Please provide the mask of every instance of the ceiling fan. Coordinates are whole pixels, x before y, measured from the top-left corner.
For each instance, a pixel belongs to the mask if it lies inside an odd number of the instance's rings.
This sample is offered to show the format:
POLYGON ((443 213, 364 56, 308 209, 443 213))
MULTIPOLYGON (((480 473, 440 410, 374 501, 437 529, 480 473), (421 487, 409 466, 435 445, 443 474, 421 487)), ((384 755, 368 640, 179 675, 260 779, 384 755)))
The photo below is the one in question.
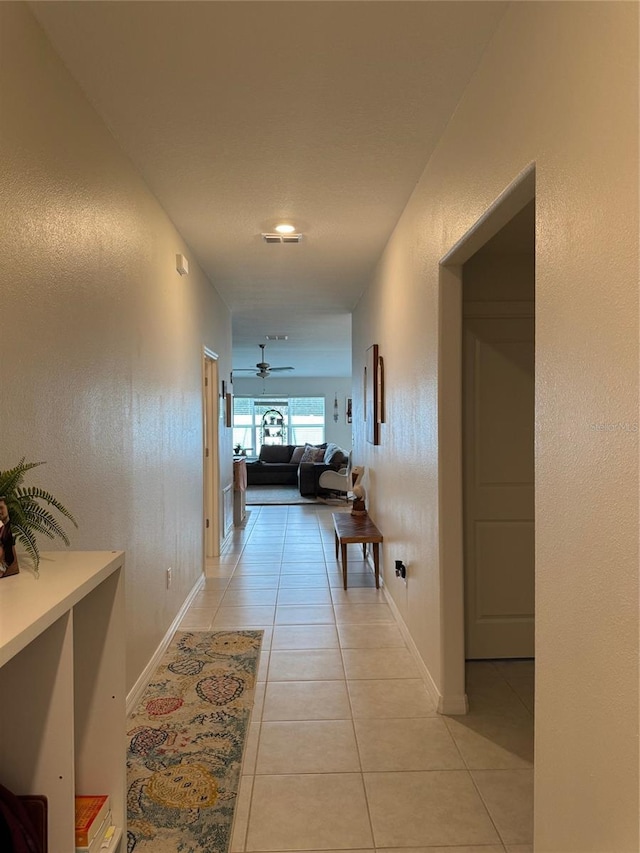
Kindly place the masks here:
POLYGON ((265 344, 260 344, 262 361, 256 364, 257 372, 254 368, 244 369, 234 369, 232 373, 247 372, 252 372, 257 376, 264 379, 268 378, 272 372, 281 371, 290 371, 295 369, 290 366, 272 367, 265 360, 265 344))

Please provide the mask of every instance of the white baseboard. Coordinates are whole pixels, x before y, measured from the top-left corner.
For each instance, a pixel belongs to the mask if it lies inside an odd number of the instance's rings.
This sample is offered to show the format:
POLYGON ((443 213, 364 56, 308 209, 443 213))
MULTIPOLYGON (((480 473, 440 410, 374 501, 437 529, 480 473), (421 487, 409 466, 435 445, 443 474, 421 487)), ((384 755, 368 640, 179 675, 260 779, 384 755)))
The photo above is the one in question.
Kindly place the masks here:
POLYGON ((194 585, 151 658, 128 694, 126 698, 126 713, 127 717, 135 710, 150 679, 179 625, 195 597, 205 582, 205 576, 201 575, 194 585))
POLYGON ((433 700, 438 713, 445 715, 463 715, 467 713, 469 708, 467 694, 443 696, 438 689, 414 642, 412 637, 392 597, 388 592, 381 578, 381 585, 387 602, 405 642, 416 663, 427 691, 433 700))

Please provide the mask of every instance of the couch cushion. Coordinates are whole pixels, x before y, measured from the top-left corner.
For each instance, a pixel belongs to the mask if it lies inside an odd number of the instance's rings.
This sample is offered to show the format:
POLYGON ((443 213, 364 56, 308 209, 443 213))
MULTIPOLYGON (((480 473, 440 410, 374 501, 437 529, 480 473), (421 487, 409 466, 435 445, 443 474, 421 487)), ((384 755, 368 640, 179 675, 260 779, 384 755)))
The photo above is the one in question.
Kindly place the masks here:
POLYGON ((265 463, 289 463, 294 447, 291 445, 262 445, 260 452, 259 461, 265 463))
POLYGON ((301 461, 304 453, 305 447, 304 445, 300 446, 295 446, 291 457, 289 461, 293 464, 299 464, 301 461))

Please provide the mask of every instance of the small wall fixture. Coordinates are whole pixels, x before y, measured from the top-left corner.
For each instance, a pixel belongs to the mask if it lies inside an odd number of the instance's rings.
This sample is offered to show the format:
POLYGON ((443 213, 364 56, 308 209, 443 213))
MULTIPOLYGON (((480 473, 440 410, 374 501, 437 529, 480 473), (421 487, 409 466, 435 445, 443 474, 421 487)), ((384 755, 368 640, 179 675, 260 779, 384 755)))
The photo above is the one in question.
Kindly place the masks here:
POLYGON ((177 272, 181 275, 189 275, 189 267, 187 258, 181 254, 176 254, 176 266, 177 272))

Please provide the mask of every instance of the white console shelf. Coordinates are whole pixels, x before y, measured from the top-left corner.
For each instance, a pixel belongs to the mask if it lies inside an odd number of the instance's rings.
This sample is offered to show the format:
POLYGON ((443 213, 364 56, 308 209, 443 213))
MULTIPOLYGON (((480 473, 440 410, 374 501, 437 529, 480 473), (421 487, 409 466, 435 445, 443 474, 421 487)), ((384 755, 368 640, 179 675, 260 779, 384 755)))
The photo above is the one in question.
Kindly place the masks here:
MULTIPOLYGON (((27 568, 18 575, 0 580, 0 783, 17 794, 44 794, 48 797, 49 833, 49 853, 73 853, 74 849, 74 794, 110 794, 114 823, 124 830, 126 783, 125 752, 125 691, 124 552, 107 552, 48 552, 41 555, 39 580, 27 568)), ((119 851, 123 845, 115 842, 109 851, 119 851)))

